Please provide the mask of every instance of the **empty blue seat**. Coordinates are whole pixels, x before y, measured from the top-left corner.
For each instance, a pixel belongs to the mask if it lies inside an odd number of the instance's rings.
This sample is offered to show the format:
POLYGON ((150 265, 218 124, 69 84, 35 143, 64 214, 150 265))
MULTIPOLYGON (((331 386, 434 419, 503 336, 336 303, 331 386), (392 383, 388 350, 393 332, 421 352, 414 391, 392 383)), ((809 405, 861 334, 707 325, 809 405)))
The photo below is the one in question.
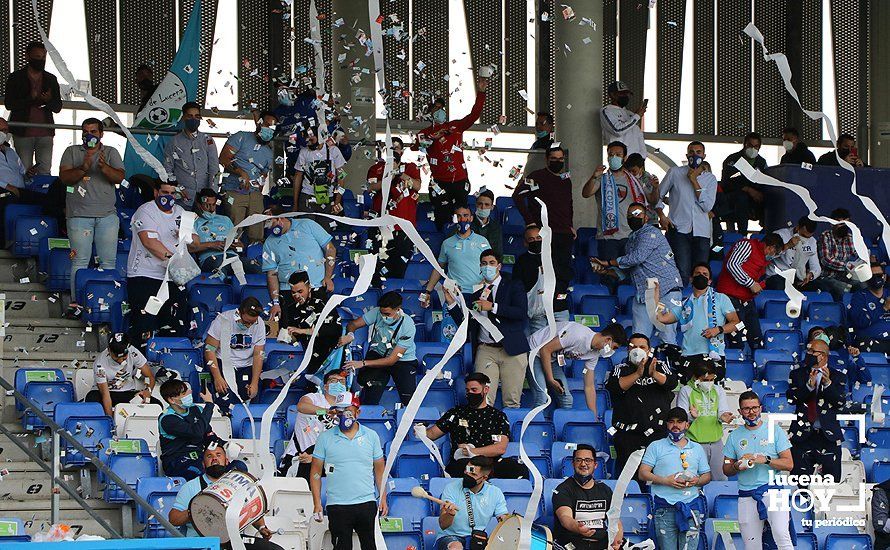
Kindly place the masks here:
MULTIPOLYGON (((147 477, 137 480, 137 493, 151 504, 151 496, 155 495, 169 498, 170 502, 165 502, 161 505, 167 510, 163 510, 157 507, 159 512, 163 512, 165 518, 172 507, 175 497, 185 480, 180 477, 147 477)), ((137 518, 139 522, 145 524, 150 520, 157 524, 157 519, 148 520, 148 512, 141 506, 137 506, 137 518)))
POLYGON ((726 363, 726 378, 732 380, 743 381, 749 388, 754 382, 754 365, 749 361, 735 361, 727 358, 726 363))
POLYGON ((713 517, 720 519, 727 519, 738 520, 738 495, 725 494, 721 494, 716 496, 714 500, 713 517))
POLYGON ((235 297, 231 286, 217 278, 212 277, 211 274, 203 273, 186 284, 186 290, 190 306, 194 307, 200 304, 205 306, 209 312, 222 312, 225 305, 235 303, 235 297))
MULTIPOLYGON (((252 403, 246 406, 249 410, 249 415, 244 406, 239 403, 232 405, 232 423, 233 437, 238 438, 253 439, 254 437, 251 428, 251 418, 253 418, 256 434, 255 438, 259 438, 263 415, 265 411, 269 408, 269 404, 256 403, 252 403)), ((277 412, 272 421, 270 444, 277 439, 281 439, 285 437, 286 408, 282 407, 277 412)))
MULTIPOLYGON (((807 305, 807 320, 812 323, 835 326, 839 326, 844 324, 844 308, 842 304, 833 302, 814 302, 807 305)), ((803 303, 806 305, 809 300, 803 303)))
POLYGON ((9 203, 3 208, 4 226, 4 233, 5 237, 9 242, 14 241, 15 229, 15 223, 18 218, 26 216, 40 216, 42 213, 42 206, 34 204, 9 203))
POLYGON ((173 350, 184 350, 195 349, 192 343, 188 338, 182 337, 175 337, 153 336, 147 342, 145 356, 148 361, 154 363, 160 363, 163 356, 173 350))
POLYGON ((868 534, 836 533, 829 533, 825 540, 824 550, 870 550, 872 547, 872 540, 868 534))
POLYGON ((514 206, 508 206, 502 210, 503 212, 503 218, 502 225, 505 231, 509 227, 514 229, 514 234, 518 229, 521 233, 525 229, 526 223, 518 209, 514 206))
POLYGON ((890 448, 890 427, 871 427, 867 429, 867 439, 873 444, 881 448, 890 448))
MULTIPOLYGON (((90 452, 94 454, 98 452, 102 439, 112 437, 113 426, 112 419, 106 415, 101 404, 92 402, 84 403, 69 402, 55 404, 53 420, 73 436, 84 447, 90 452)), ((61 439, 62 448, 65 452, 61 459, 64 466, 81 466, 86 464, 90 461, 76 448, 71 445, 65 438, 61 439)))
MULTIPOLYGON (((430 479, 443 476, 442 469, 432 457, 430 452, 421 441, 404 441, 400 447, 393 468, 393 475, 400 478, 414 478, 427 488, 430 479)), ((435 441, 446 464, 448 460, 447 451, 444 442, 435 441)), ((385 455, 390 451, 388 442, 385 455)))
POLYGON ((624 498, 621 509, 621 520, 626 537, 638 540, 649 538, 654 540, 655 536, 654 527, 654 523, 652 519, 654 512, 654 506, 650 495, 637 493, 628 493, 624 498))
POLYGON ((403 532, 411 531, 420 533, 422 520, 433 513, 430 501, 413 497, 410 489, 421 484, 417 478, 399 478, 393 479, 388 490, 387 500, 389 507, 388 518, 401 518, 403 523, 403 532))
POLYGON ((86 304, 87 287, 91 282, 100 281, 115 281, 122 284, 123 279, 116 270, 91 269, 85 268, 78 270, 75 276, 75 285, 77 297, 77 303, 82 304, 86 304))
POLYGON ((602 317, 599 325, 604 326, 613 318, 618 314, 618 300, 616 296, 590 295, 586 295, 578 297, 573 294, 573 310, 575 314, 598 315, 602 317))
MULTIPOLYGON (((71 403, 76 400, 72 383, 67 381, 35 381, 25 383, 22 393, 25 397, 31 400, 40 411, 52 418, 55 406, 61 403, 71 403)), ((22 419, 23 426, 25 430, 43 429, 47 426, 38 416, 27 409, 22 419)))
POLYGON ((890 462, 875 462, 872 467, 872 479, 874 483, 881 483, 889 479, 890 479, 890 462))
MULTIPOLYGON (((138 439, 118 438, 115 436, 101 440, 99 449, 102 451, 98 454, 99 459, 108 467, 110 457, 115 454, 126 454, 150 456, 148 445, 144 439, 138 439)), ((104 483, 106 478, 105 474, 99 469, 97 476, 99 482, 104 483)))
POLYGON ((781 318, 785 316, 784 302, 788 302, 788 297, 783 290, 763 290, 755 296, 755 304, 762 317, 766 317, 763 315, 767 302, 780 302, 784 304, 781 307, 781 315, 778 317, 781 318))
MULTIPOLYGON (((304 358, 304 353, 300 347, 267 339, 267 341, 264 352, 264 362, 263 371, 269 371, 283 368, 294 372, 300 365, 304 358)), ((304 380, 301 376, 300 380, 304 380)))
POLYGON ((198 370, 204 370, 204 364, 203 351, 191 347, 186 349, 171 349, 160 355, 160 363, 165 369, 177 371, 181 376, 181 380, 187 380, 192 372, 198 370))
POLYGON ((86 322, 94 324, 107 323, 111 322, 113 307, 127 300, 127 289, 125 280, 120 278, 113 280, 89 280, 84 287, 84 301, 79 303, 84 307, 83 318, 86 322))
MULTIPOLYGON (((107 464, 112 471, 120 477, 122 481, 135 491, 139 480, 143 478, 157 476, 157 459, 149 454, 126 454, 114 453, 109 456, 107 464)), ((128 495, 115 483, 111 479, 107 479, 107 483, 104 491, 103 498, 108 503, 130 503, 133 499, 128 495)))
POLYGON ((790 377, 790 372, 795 368, 796 363, 788 361, 781 361, 769 360, 764 366, 764 377, 767 382, 773 382, 788 381, 790 377))
MULTIPOLYGON (((532 485, 530 481, 525 479, 491 479, 490 483, 501 489, 506 499, 508 512, 514 512, 522 515, 526 515, 526 511, 532 490, 532 485)), ((543 496, 538 505, 535 516, 537 519, 543 512, 543 496)))
POLYGON ((872 473, 873 465, 878 462, 890 462, 890 449, 882 448, 870 448, 862 448, 860 452, 860 459, 863 463, 865 469, 867 482, 872 482, 872 473))
POLYGON ((801 348, 803 338, 799 330, 795 328, 776 328, 775 324, 768 321, 762 321, 761 325, 764 347, 768 350, 781 350, 789 352, 798 352, 801 348))
POLYGON ((589 442, 598 450, 605 450, 607 445, 606 428, 603 423, 595 421, 591 416, 589 411, 582 411, 571 409, 556 409, 553 414, 553 421, 556 433, 560 441, 577 442, 589 442))
POLYGON ((795 409, 788 401, 785 394, 775 393, 773 394, 765 394, 761 396, 761 400, 763 407, 763 411, 767 413, 793 413, 795 409))
POLYGON ((411 261, 407 265, 404 277, 405 280, 428 281, 433 270, 432 265, 426 262, 420 262, 411 261))
MULTIPOLYGON (((390 418, 368 418, 363 414, 360 420, 362 425, 374 431, 378 434, 382 446, 385 446, 394 439, 395 433, 395 427, 394 420, 390 418)), ((364 414, 365 405, 361 408, 364 414)), ((398 476, 401 477, 412 477, 410 476, 398 476)), ((392 392, 383 392, 386 393, 394 393, 392 392)))
POLYGON ((45 283, 49 291, 56 292, 61 292, 70 289, 70 276, 71 268, 70 249, 66 248, 54 248, 48 251, 47 270, 47 279, 45 283))
POLYGON ((434 408, 441 411, 446 411, 455 406, 457 402, 457 398, 453 386, 448 383, 448 380, 442 379, 433 382, 424 398, 422 405, 426 407, 434 408))
POLYGON ((738 496, 738 485, 737 481, 712 481, 703 487, 702 490, 707 501, 709 514, 710 517, 714 517, 714 507, 716 499, 719 495, 731 495, 738 496))
MULTIPOLYGON (((417 530, 408 532, 383 532, 383 537, 386 543, 386 548, 396 550, 419 550, 423 548, 424 536, 419 528, 417 530)), ((390 504, 390 510, 392 510, 392 504, 390 504)), ((398 517, 391 514, 392 517, 398 517)))
MULTIPOLYGON (((414 424, 421 423, 425 425, 430 425, 436 422, 441 416, 439 410, 433 407, 423 406, 418 408, 413 421, 414 424)), ((406 409, 400 408, 396 411, 394 427, 400 425, 406 409)), ((409 439, 416 441, 413 430, 409 430, 409 439)))
POLYGON ((38 256, 41 238, 54 237, 59 234, 58 223, 55 218, 41 215, 23 215, 15 219, 14 224, 14 241, 13 252, 15 256, 20 257, 38 256))

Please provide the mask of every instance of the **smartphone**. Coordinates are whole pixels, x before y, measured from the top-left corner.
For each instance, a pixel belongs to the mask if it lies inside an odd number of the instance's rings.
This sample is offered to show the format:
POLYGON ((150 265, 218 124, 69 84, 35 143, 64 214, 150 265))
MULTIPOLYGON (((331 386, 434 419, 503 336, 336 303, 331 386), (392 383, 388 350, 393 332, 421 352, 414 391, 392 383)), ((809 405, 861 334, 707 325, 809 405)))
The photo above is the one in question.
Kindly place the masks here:
POLYGON ((858 157, 858 148, 854 147, 852 148, 851 149, 851 154, 854 156, 858 157))
POLYGON ((644 98, 644 99, 642 103, 642 107, 645 108, 648 106, 648 102, 649 102, 648 98, 644 98))
POLYGON ((208 380, 202 378, 200 382, 201 382, 201 393, 207 393, 208 391, 208 380))

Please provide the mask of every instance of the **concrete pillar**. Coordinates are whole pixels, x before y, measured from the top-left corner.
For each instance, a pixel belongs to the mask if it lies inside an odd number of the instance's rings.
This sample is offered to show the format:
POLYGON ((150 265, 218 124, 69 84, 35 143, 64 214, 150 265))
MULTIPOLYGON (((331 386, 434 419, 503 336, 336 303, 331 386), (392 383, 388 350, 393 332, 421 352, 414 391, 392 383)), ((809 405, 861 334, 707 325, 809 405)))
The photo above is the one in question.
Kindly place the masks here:
POLYGON ((569 150, 569 168, 572 176, 574 205, 574 227, 594 227, 598 221, 598 211, 595 200, 581 198, 581 191, 584 184, 602 162, 603 146, 599 118, 603 93, 603 46, 601 33, 603 14, 602 0, 595 0, 583 4, 584 8, 574 5, 576 16, 574 21, 565 21, 560 13, 553 14, 556 38, 555 89, 555 139, 569 150), (582 16, 592 20, 597 31, 588 26, 577 24, 582 16), (564 44, 568 44, 573 53, 564 56, 564 44), (586 46, 582 41, 588 37, 593 39, 586 46))
MULTIPOLYGON (((333 92, 338 95, 342 114, 341 124, 347 132, 355 150, 346 168, 347 174, 344 186, 358 195, 366 182, 367 170, 373 164, 375 159, 373 143, 376 135, 376 83, 373 56, 365 56, 366 49, 358 41, 356 37, 357 29, 362 29, 370 40, 370 23, 368 13, 368 0, 333 0, 333 21, 343 17, 345 24, 332 30, 333 51, 331 60, 325 60, 332 73, 333 92), (356 84, 352 79, 355 74, 361 74, 361 80, 356 84), (346 54, 344 62, 338 64, 338 59, 341 54, 346 54), (351 108, 349 113, 343 112, 348 103, 351 108), (369 160, 365 153, 369 149, 372 153, 369 160), (354 124, 357 119, 362 120, 360 125, 354 124), (357 146, 361 140, 367 145, 357 146), (369 69, 366 74, 361 71, 365 68, 369 69)), ((385 6, 381 6, 381 13, 385 13, 385 6)))
POLYGON ((883 31, 890 27, 890 2, 874 1, 870 3, 870 48, 869 79, 870 93, 869 116, 870 126, 868 134, 869 155, 867 162, 874 167, 890 167, 890 92, 890 44, 882 35, 883 31))

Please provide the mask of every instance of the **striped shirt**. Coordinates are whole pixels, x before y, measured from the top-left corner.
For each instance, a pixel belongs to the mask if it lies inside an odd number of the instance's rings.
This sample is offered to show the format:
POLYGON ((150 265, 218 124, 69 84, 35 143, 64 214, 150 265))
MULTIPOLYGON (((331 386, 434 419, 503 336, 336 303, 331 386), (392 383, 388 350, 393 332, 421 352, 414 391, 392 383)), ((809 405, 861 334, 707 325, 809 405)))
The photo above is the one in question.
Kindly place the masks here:
POLYGON ((726 263, 726 267, 734 280, 741 285, 750 288, 755 282, 743 268, 743 264, 748 260, 751 254, 752 250, 751 244, 749 239, 744 239, 739 241, 732 249, 726 263))
POLYGON ((836 238, 830 229, 823 232, 820 236, 818 247, 818 255, 826 275, 828 275, 838 278, 844 278, 847 272, 846 263, 854 260, 858 258, 854 248, 852 236, 848 235, 840 239, 836 238))

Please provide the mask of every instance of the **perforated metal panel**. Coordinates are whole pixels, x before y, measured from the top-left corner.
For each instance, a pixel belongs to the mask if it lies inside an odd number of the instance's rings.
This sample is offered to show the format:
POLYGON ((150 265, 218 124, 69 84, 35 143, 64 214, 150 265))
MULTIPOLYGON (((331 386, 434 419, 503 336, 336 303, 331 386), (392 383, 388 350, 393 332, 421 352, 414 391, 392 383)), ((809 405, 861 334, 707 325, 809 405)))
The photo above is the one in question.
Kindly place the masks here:
POLYGON ((647 4, 638 0, 621 0, 619 19, 620 68, 619 75, 634 93, 630 106, 631 109, 636 109, 645 97, 644 80, 646 53, 646 38, 648 27, 649 8, 647 4))
POLYGON ((616 80, 617 70, 617 41, 618 27, 617 14, 618 0, 603 0, 603 104, 609 104, 607 89, 610 84, 616 80))
MULTIPOLYGON (((788 95, 775 63, 764 61, 760 47, 756 44, 754 58, 754 129, 766 137, 779 137, 786 122, 788 95)), ((786 52, 786 21, 787 15, 786 0, 755 0, 754 18, 756 24, 766 38, 766 44, 770 52, 786 52)))
POLYGON ((503 94, 501 88, 504 75, 504 69, 500 53, 501 52, 503 27, 502 20, 503 10, 500 0, 489 0, 483 3, 476 0, 464 0, 464 5, 466 16, 470 53, 475 73, 482 65, 491 65, 496 67, 496 71, 490 82, 480 122, 484 124, 495 124, 502 111, 503 94))
POLYGON ((136 68, 144 62, 154 67, 155 84, 160 81, 168 69, 176 51, 175 34, 173 30, 177 24, 174 0, 120 0, 121 102, 131 105, 139 105, 141 96, 135 81, 136 68))
MULTIPOLYGON (((203 106, 205 102, 209 69, 210 67, 213 42, 214 38, 218 0, 202 0, 201 11, 201 29, 199 67, 199 76, 197 97, 196 101, 203 106)), ((194 5, 195 0, 180 0, 180 37, 188 22, 189 17, 194 5)))
POLYGON ((384 63, 390 102, 390 118, 405 120, 410 116, 409 54, 410 50, 409 0, 394 0, 387 3, 385 7, 383 27, 384 39, 384 63), (398 19, 393 20, 393 15, 398 19))
POLYGON ((506 1, 505 69, 504 74, 506 81, 506 109, 507 123, 511 125, 527 126, 526 101, 520 96, 519 91, 527 88, 527 63, 526 42, 527 38, 526 25, 526 3, 517 1, 506 1))
POLYGON ((867 80, 860 79, 861 73, 868 71, 868 55, 862 55, 861 40, 867 40, 868 32, 867 17, 862 17, 862 13, 868 13, 868 0, 831 0, 831 18, 834 55, 835 78, 837 93, 838 133, 845 132, 856 136, 859 124, 865 124, 867 120, 860 120, 860 106, 868 103, 868 91, 867 80))
POLYGON ((413 50, 413 60, 415 67, 418 61, 422 61, 426 66, 419 76, 415 75, 413 83, 413 116, 417 116, 435 97, 447 97, 448 91, 447 81, 449 57, 448 52, 448 36, 449 4, 448 0, 413 0, 412 34, 415 38, 413 50))
POLYGON ((657 7, 657 24, 656 28, 658 49, 657 53, 658 87, 658 131, 664 133, 677 133, 679 125, 679 116, 682 70, 685 24, 686 0, 674 0, 676 1, 659 3, 657 7))
POLYGON ((717 25, 718 56, 717 75, 718 88, 717 97, 717 134, 729 136, 741 136, 750 130, 752 118, 751 81, 752 56, 751 39, 740 32, 751 20, 751 3, 734 0, 717 0, 717 25))
MULTIPOLYGON (((802 0, 802 19, 801 23, 802 45, 802 61, 800 85, 797 89, 804 107, 810 110, 822 110, 822 54, 823 50, 822 29, 822 0, 802 0)), ((822 140, 822 120, 814 121, 803 115, 799 130, 802 140, 822 140)))
MULTIPOLYGON (((10 49, 8 36, 6 39, 0 40, 0 75, 5 75, 11 72, 10 61, 10 49)), ((10 12, 8 2, 0 2, 0 28, 10 29, 10 12)), ((0 95, 5 94, 5 88, 6 78, 0 78, 0 95)))
MULTIPOLYGON (((24 63, 26 46, 30 41, 41 40, 34 16, 31 0, 13 0, 14 39, 13 68, 20 68, 24 63)), ((37 7, 41 24, 48 36, 50 33, 50 29, 53 0, 37 0, 37 7)), ((9 25, 3 28, 9 29, 9 25)))
POLYGON ((84 0, 91 85, 93 95, 107 102, 118 103, 117 90, 117 67, 118 63, 117 44, 117 0, 84 0))
POLYGON ((714 0, 694 0, 693 7, 694 33, 694 63, 693 67, 694 87, 694 129, 696 134, 714 134, 716 129, 715 110, 715 94, 714 90, 716 77, 714 67, 715 51, 714 19, 715 17, 714 0))
MULTIPOLYGON (((542 21, 541 15, 545 12, 549 15, 554 13, 555 5, 555 0, 538 0, 537 7, 536 29, 538 55, 537 79, 538 83, 538 105, 537 110, 550 112, 556 118, 555 91, 555 59, 556 43, 553 20, 548 17, 548 21, 542 21)), ((555 124, 559 122, 554 120, 555 124)))
MULTIPOLYGON (((293 63, 295 78, 303 80, 308 77, 311 87, 315 86, 314 51, 313 45, 304 39, 310 38, 309 11, 310 0, 294 0, 292 7, 293 11, 294 52, 293 63)), ((332 75, 330 70, 332 54, 331 47, 331 26, 332 0, 315 0, 316 9, 320 17, 325 16, 320 20, 315 22, 319 27, 322 43, 322 53, 324 57, 326 66, 325 75, 325 86, 327 90, 331 90, 332 80, 332 75)))
POLYGON ((270 20, 269 5, 266 0, 238 0, 237 4, 238 14, 238 59, 239 101, 241 108, 249 108, 253 103, 262 109, 267 105, 269 93, 268 74, 269 57, 267 45, 269 38, 270 20))

